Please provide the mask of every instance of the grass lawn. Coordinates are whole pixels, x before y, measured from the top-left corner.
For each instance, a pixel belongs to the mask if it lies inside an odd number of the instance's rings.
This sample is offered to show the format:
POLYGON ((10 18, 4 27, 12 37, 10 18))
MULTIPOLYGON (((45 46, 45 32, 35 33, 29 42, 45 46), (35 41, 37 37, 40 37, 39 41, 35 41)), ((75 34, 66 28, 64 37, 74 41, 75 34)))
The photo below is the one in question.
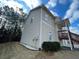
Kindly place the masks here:
POLYGON ((17 42, 9 42, 11 43, 6 43, 0 44, 0 59, 79 59, 79 51, 72 51, 62 50, 58 52, 54 53, 49 53, 51 52, 47 53, 46 53, 42 51, 33 51, 28 49, 21 45, 17 42))

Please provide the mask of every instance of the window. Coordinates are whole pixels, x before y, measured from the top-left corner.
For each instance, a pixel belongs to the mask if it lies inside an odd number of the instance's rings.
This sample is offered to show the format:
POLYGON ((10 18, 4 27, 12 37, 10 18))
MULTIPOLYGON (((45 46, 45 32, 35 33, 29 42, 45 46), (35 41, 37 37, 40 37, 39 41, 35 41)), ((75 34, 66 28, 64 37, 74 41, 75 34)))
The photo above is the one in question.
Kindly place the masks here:
POLYGON ((33 18, 32 16, 30 23, 30 24, 33 23, 34 16, 33 18))
POLYGON ((33 23, 33 19, 31 18, 30 24, 33 23))
POLYGON ((48 15, 46 13, 45 15, 45 19, 47 22, 48 18, 48 15))
POLYGON ((67 43, 70 44, 69 40, 68 39, 67 43))
POLYGON ((53 33, 49 32, 49 40, 52 40, 52 34, 53 33))

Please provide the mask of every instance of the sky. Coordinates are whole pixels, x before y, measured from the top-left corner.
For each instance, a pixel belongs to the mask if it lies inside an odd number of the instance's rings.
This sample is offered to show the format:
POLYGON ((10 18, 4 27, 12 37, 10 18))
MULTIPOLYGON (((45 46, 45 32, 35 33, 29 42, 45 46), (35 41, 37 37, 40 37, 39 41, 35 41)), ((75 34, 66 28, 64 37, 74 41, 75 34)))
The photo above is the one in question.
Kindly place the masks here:
POLYGON ((30 10, 42 4, 44 4, 49 10, 53 15, 61 17, 63 19, 69 18, 70 24, 71 24, 70 27, 70 31, 74 33, 79 34, 79 0, 0 0, 1 4, 0 2, 0 6, 7 5, 10 7, 13 7, 16 11, 16 7, 23 8, 23 11, 28 14, 30 10), (7 3, 7 1, 8 1, 8 2, 7 3))

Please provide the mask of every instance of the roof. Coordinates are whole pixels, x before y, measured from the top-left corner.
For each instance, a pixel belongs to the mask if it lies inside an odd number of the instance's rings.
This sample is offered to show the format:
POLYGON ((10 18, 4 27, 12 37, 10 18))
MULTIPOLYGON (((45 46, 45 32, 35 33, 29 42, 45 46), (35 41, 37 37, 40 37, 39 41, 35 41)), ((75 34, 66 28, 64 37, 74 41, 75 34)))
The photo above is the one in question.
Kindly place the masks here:
MULTIPOLYGON (((31 12, 41 8, 48 12, 47 13, 55 20, 55 23, 57 22, 57 23, 61 23, 62 26, 62 21, 60 20, 61 19, 61 17, 55 16, 50 12, 46 6, 42 5, 36 7, 36 8, 34 8, 34 9, 30 10, 29 14, 27 15, 26 21, 29 16, 31 14, 31 12), (58 20, 57 19, 58 19, 58 20), (58 21, 58 22, 57 21, 58 21)), ((58 27, 60 24, 58 24, 58 27)), ((60 27, 61 27, 61 26, 60 27)))
POLYGON ((31 12, 37 9, 42 8, 46 10, 53 18, 57 18, 57 16, 55 16, 50 12, 46 6, 42 5, 38 6, 35 8, 31 10, 30 11, 27 17, 28 18, 31 12))
POLYGON ((38 6, 30 11, 31 12, 37 9, 41 8, 45 9, 48 13, 50 13, 51 16, 55 17, 48 9, 46 6, 42 5, 38 6))
POLYGON ((79 37, 79 34, 73 33, 71 31, 71 34, 76 36, 79 37))

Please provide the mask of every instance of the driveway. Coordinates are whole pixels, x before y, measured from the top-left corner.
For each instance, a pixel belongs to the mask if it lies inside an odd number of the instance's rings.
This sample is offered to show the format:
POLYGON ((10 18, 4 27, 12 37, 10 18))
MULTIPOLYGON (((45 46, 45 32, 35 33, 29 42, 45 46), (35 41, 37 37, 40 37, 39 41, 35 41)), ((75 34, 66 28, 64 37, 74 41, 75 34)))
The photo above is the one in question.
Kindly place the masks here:
POLYGON ((6 43, 0 44, 0 59, 79 59, 79 51, 69 51, 65 50, 63 51, 64 50, 54 53, 49 53, 51 52, 47 53, 42 51, 34 51, 30 50, 19 44, 19 42, 9 42, 11 43, 6 43))

